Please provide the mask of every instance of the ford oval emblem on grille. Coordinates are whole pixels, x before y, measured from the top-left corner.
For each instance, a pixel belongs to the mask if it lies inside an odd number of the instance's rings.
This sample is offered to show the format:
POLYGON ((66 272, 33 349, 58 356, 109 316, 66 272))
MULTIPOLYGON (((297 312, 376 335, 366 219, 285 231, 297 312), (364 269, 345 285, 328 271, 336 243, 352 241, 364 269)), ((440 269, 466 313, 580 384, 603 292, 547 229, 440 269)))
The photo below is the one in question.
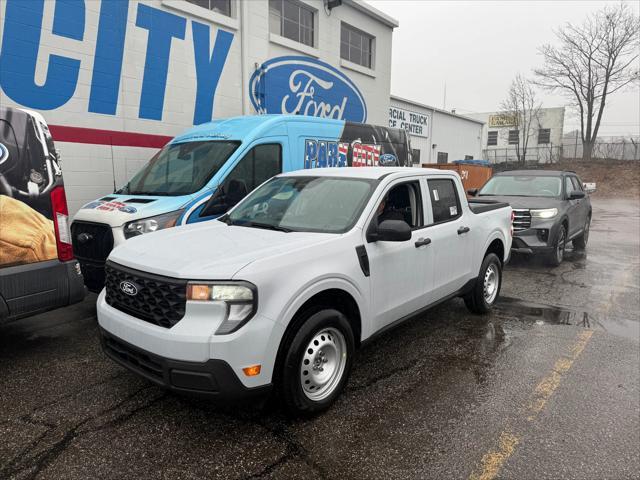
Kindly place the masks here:
POLYGON ((129 281, 122 281, 120 284, 120 288, 122 292, 126 294, 126 295, 133 296, 137 295, 138 291, 138 287, 133 283, 129 281))

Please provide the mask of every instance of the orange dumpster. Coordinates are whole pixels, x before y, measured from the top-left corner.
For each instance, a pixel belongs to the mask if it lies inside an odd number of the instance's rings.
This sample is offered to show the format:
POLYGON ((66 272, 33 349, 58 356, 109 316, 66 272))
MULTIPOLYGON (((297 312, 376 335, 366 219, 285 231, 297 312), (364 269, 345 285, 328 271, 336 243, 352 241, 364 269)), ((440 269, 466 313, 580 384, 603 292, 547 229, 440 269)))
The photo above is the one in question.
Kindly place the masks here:
POLYGON ((447 164, 421 164, 425 168, 431 168, 456 171, 460 175, 465 191, 472 189, 481 188, 492 175, 492 168, 488 166, 477 165, 461 163, 459 164, 449 163, 447 164))

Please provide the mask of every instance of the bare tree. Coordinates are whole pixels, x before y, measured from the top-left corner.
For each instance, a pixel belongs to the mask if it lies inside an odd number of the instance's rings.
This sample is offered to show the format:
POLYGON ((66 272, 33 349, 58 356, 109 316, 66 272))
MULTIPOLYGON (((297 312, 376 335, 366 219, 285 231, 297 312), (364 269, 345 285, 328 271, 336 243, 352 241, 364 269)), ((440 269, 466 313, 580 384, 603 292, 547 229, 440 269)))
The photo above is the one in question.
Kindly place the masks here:
POLYGON ((539 127, 539 119, 541 104, 537 99, 535 91, 530 81, 518 74, 512 82, 507 94, 506 98, 501 104, 499 113, 505 117, 505 124, 511 124, 518 133, 518 140, 515 144, 517 158, 519 162, 525 163, 530 138, 539 127))
POLYGON ((567 24, 554 32, 560 45, 544 45, 538 50, 544 59, 544 67, 535 70, 537 84, 552 91, 557 91, 567 96, 578 111, 581 123, 581 135, 583 147, 583 159, 590 159, 608 96, 637 81, 640 77, 638 66, 640 39, 640 20, 625 3, 614 6, 606 6, 601 10, 589 15, 582 25, 567 24))

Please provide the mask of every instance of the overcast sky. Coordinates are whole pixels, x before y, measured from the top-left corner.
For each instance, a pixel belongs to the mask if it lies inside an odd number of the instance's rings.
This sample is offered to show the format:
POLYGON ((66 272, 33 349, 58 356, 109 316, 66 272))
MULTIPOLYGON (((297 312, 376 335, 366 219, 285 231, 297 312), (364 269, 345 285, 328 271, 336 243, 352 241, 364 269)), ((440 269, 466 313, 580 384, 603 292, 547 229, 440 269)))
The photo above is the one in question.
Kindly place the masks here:
MULTIPOLYGON (((519 72, 530 76, 533 68, 543 63, 536 50, 540 44, 554 42, 553 29, 567 22, 580 23, 587 13, 603 8, 607 1, 438 1, 416 0, 367 0, 374 6, 398 20, 401 26, 393 34, 393 65, 391 77, 391 93, 443 109, 445 81, 446 85, 446 109, 455 108, 459 114, 497 110, 514 76, 519 72)), ((616 94, 610 98, 602 122, 601 135, 640 135, 640 87, 634 86, 631 90, 616 94)), ((566 101, 563 97, 540 91, 543 107, 564 106, 566 101)), ((577 118, 568 112, 565 118, 565 132, 578 127, 577 118)), ((628 2, 639 15, 638 2, 628 2)))

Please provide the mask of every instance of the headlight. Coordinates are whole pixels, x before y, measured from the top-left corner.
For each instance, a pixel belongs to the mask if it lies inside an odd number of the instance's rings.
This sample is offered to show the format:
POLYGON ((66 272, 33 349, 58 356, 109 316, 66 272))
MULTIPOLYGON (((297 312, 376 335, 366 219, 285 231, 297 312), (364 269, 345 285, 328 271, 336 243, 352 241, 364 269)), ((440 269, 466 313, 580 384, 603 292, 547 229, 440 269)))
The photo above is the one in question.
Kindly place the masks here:
POLYGON ((189 283, 187 287, 187 299, 191 301, 206 302, 218 302, 226 305, 226 313, 224 321, 215 332, 216 335, 228 334, 237 330, 249 320, 255 314, 257 307, 257 291, 254 285, 247 282, 231 282, 227 283, 189 283))
POLYGON ((531 217, 536 218, 547 219, 552 218, 556 216, 558 212, 557 208, 552 208, 548 209, 534 209, 530 210, 531 217))
POLYGON ((126 223, 124 226, 124 235, 126 239, 136 236, 175 226, 178 219, 183 212, 183 210, 179 210, 152 217, 141 219, 126 223))

